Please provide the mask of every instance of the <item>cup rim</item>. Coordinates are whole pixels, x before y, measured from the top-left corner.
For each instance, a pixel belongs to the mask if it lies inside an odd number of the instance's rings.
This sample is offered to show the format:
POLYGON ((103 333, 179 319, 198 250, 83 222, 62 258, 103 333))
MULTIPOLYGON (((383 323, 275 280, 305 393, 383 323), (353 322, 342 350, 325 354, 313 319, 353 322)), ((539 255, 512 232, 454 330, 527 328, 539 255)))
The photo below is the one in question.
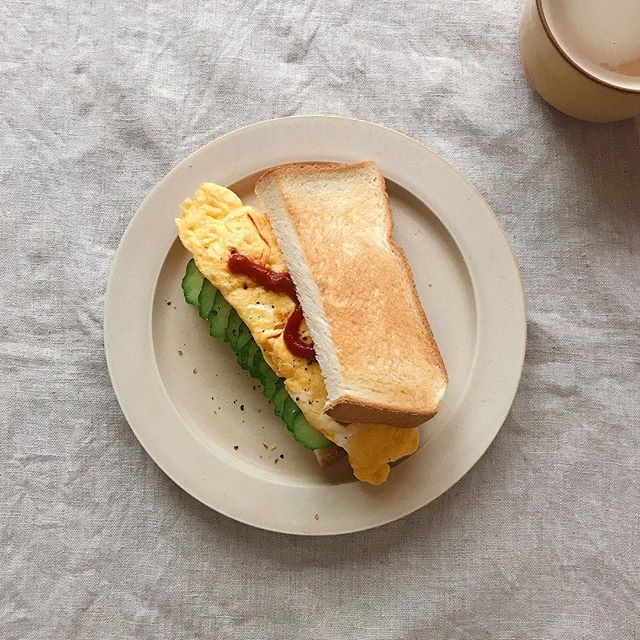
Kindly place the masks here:
POLYGON ((535 2, 539 16, 549 39, 553 45, 563 58, 580 73, 591 79, 599 84, 624 93, 636 94, 640 94, 640 88, 636 89, 625 87, 619 85, 603 79, 595 75, 583 67, 564 50, 553 33, 545 15, 543 0, 537 0, 535 2))

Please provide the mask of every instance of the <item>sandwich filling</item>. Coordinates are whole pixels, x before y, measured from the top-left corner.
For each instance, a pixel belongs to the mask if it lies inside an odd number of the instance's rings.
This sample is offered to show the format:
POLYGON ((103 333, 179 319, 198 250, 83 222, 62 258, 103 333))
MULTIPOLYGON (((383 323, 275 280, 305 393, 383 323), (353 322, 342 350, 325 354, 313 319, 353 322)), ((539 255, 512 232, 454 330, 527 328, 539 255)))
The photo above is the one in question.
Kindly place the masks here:
POLYGON ((222 294, 247 326, 269 365, 284 382, 287 391, 302 411, 310 424, 330 440, 346 450, 355 476, 362 481, 376 485, 385 481, 389 473, 389 463, 414 453, 420 444, 418 428, 400 428, 374 424, 341 424, 324 413, 327 392, 319 365, 309 356, 313 348, 308 337, 308 330, 295 296, 279 287, 264 286, 253 272, 237 267, 242 260, 231 256, 238 255, 270 273, 285 274, 287 268, 266 214, 250 206, 245 206, 237 195, 228 189, 211 183, 204 183, 197 191, 194 198, 185 200, 176 223, 182 244, 192 255, 199 270, 222 294), (299 354, 290 345, 297 342, 308 350, 299 354))
POLYGON ((315 351, 313 345, 299 335, 300 329, 303 319, 302 309, 299 303, 294 284, 288 272, 276 272, 239 253, 235 252, 230 257, 228 263, 229 268, 233 273, 246 275, 251 278, 258 284, 271 291, 278 291, 287 294, 297 305, 289 317, 283 332, 283 338, 286 345, 293 354, 306 359, 311 362, 316 359, 315 351))

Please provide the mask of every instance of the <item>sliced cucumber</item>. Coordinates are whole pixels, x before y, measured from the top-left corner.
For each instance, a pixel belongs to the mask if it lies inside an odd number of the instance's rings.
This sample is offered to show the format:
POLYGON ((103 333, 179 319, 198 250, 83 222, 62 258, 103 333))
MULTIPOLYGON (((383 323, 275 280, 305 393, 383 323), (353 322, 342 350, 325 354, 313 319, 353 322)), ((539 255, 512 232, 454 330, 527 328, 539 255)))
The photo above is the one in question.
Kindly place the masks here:
POLYGON ((285 399, 283 413, 281 417, 290 432, 294 432, 296 417, 302 412, 290 396, 285 399))
POLYGON ((235 310, 233 310, 229 317, 227 328, 225 333, 224 340, 230 344, 233 347, 238 337, 241 325, 243 324, 239 316, 235 310))
POLYGON ((252 346, 252 350, 250 354, 249 359, 247 362, 248 367, 252 367, 258 362, 258 358, 262 359, 262 352, 260 348, 257 343, 253 339, 250 343, 252 346))
POLYGON ((247 326, 243 322, 240 326, 237 338, 234 346, 231 346, 238 355, 244 346, 248 343, 253 341, 252 336, 247 326))
POLYGON ((206 319, 209 315, 213 306, 215 298, 218 290, 206 279, 204 279, 198 299, 199 313, 200 317, 206 319))
POLYGON ((284 413, 284 408, 286 399, 290 397, 289 396, 281 381, 277 390, 272 400, 274 407, 274 412, 278 417, 282 417, 284 413))
POLYGON ((238 361, 240 365, 243 369, 248 369, 248 364, 253 358, 255 354, 255 350, 259 348, 253 340, 248 340, 245 344, 241 349, 238 355, 238 361))
POLYGON ((197 305, 200 292, 202 288, 204 280, 204 277, 197 268, 193 259, 188 262, 185 275, 182 281, 182 287, 186 302, 193 305, 197 305))
POLYGON ((301 411, 295 421, 293 433, 295 439, 307 448, 312 450, 319 449, 329 446, 331 443, 328 439, 310 425, 301 411))
POLYGON ((219 291, 217 291, 209 318, 210 332, 211 336, 222 339, 225 334, 229 318, 232 308, 219 291))
POLYGON ((265 373, 261 379, 261 383, 263 387, 263 393, 267 399, 271 400, 274 396, 278 388, 278 384, 280 380, 276 374, 269 368, 269 373, 265 373))
POLYGON ((258 363, 258 376, 257 376, 259 380, 263 380, 267 377, 274 373, 273 371, 266 361, 263 357, 261 362, 258 363))
POLYGON ((211 336, 226 340, 237 355, 240 365, 262 384, 264 394, 273 404, 275 413, 285 422, 287 429, 293 433, 295 439, 308 449, 320 449, 328 446, 332 443, 311 426, 300 409, 286 391, 283 382, 266 362, 260 348, 254 340, 248 328, 242 321, 237 313, 214 286, 201 275, 193 259, 188 262, 182 285, 185 299, 189 304, 198 305, 200 316, 208 318, 211 336))
POLYGON ((247 370, 253 378, 259 379, 260 373, 260 362, 264 361, 262 353, 259 347, 258 348, 256 344, 256 349, 252 357, 247 364, 247 370))

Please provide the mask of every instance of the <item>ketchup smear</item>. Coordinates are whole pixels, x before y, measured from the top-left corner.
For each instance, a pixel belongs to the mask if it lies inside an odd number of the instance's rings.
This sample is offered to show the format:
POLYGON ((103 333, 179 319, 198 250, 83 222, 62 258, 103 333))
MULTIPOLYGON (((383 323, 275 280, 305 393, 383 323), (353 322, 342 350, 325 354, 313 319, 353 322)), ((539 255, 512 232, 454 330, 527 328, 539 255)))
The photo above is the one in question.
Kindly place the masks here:
POLYGON ((237 253, 232 253, 228 261, 229 270, 233 273, 247 276, 266 289, 275 292, 286 293, 295 303, 295 308, 285 326, 283 337, 285 344, 292 354, 306 359, 311 362, 315 360, 315 351, 313 345, 305 342, 300 336, 299 330, 303 317, 302 309, 298 300, 294 284, 288 272, 275 272, 244 255, 237 253))

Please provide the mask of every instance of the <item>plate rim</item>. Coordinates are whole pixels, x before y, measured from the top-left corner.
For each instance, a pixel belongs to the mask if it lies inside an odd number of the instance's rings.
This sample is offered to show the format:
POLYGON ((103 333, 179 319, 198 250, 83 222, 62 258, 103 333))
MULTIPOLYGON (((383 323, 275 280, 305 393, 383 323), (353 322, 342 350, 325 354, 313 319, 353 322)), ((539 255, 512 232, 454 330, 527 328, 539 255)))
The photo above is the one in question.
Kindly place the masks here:
MULTIPOLYGON (((513 403, 523 370, 527 335, 527 313, 525 293, 519 266, 508 236, 488 202, 471 182, 457 169, 429 147, 400 132, 385 126, 361 120, 332 115, 299 115, 266 120, 246 125, 215 138, 190 154, 165 175, 151 190, 143 200, 128 224, 112 260, 105 296, 103 322, 105 351, 108 370, 117 399, 127 422, 141 445, 163 472, 175 483, 200 502, 226 516, 254 527, 277 532, 300 535, 334 535, 350 533, 380 526, 404 517, 430 503, 462 479, 484 454, 499 432, 513 403), (136 228, 134 223, 141 218, 155 195, 170 183, 176 174, 186 166, 190 166, 197 158, 236 136, 240 137, 255 129, 290 123, 294 128, 301 122, 310 124, 333 123, 343 126, 353 123, 382 135, 391 136, 428 157, 430 161, 439 163, 441 167, 472 191, 482 210, 492 218, 494 231, 499 230, 501 249, 508 249, 512 274, 516 276, 514 282, 518 286, 509 292, 517 298, 519 327, 517 338, 520 343, 515 366, 516 373, 511 381, 512 390, 502 412, 497 425, 483 445, 473 453, 472 460, 461 473, 456 473, 456 478, 428 499, 388 518, 344 528, 323 526, 316 528, 304 529, 264 522, 259 519, 244 517, 220 505, 214 505, 200 496, 196 490, 170 470, 158 458, 156 450, 140 432, 131 416, 130 403, 124 399, 125 392, 120 388, 113 350, 117 320, 114 316, 115 304, 115 277, 130 239, 136 228)), ((414 190, 407 187, 405 182, 393 180, 424 203, 414 190)), ((432 209, 434 214, 450 233, 449 225, 432 209)), ((162 267, 160 263, 153 279, 155 284, 162 267)), ((461 249, 462 258, 467 262, 467 258, 461 249)), ((157 371, 155 355, 153 365, 157 371)), ((152 341, 150 331, 147 340, 152 341)), ((152 298, 156 286, 150 293, 152 298)), ((236 180, 245 176, 237 175, 236 180)), ((452 235, 458 245, 456 237, 452 235)))

